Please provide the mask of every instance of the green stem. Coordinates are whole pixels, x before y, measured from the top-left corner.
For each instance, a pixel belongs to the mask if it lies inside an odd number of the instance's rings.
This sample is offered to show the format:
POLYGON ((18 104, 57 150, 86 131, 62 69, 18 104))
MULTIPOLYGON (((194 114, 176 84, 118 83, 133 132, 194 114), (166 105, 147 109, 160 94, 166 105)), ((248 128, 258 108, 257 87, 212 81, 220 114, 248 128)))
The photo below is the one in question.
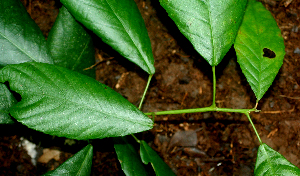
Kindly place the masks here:
POLYGON ((255 133, 256 133, 256 135, 261 145, 262 144, 263 144, 257 131, 250 117, 249 113, 245 113, 245 114, 250 122, 253 128, 255 133))
POLYGON ((150 84, 150 82, 152 78, 153 74, 150 74, 148 78, 148 81, 145 89, 141 99, 140 103, 138 107, 139 110, 141 110, 142 105, 146 94, 150 84))
POLYGON ((216 79, 215 66, 212 66, 213 78, 213 101, 211 106, 214 107, 216 107, 216 79))
POLYGON ((133 134, 130 135, 136 140, 136 142, 140 143, 140 141, 141 140, 137 139, 137 137, 133 134))
POLYGON ((146 115, 167 115, 174 114, 191 113, 205 112, 212 111, 228 112, 243 113, 248 113, 253 111, 257 112, 257 110, 255 109, 237 109, 223 108, 219 108, 211 106, 209 107, 199 108, 191 109, 173 110, 165 111, 153 112, 143 113, 146 115))

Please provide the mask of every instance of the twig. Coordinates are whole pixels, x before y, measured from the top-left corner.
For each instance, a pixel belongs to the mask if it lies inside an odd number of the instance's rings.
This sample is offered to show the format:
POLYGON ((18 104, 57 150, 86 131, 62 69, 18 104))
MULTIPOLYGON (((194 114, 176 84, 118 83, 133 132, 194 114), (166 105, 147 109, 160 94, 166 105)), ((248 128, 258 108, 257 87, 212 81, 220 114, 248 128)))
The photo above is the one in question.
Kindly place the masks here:
POLYGON ((99 64, 105 61, 107 61, 112 59, 115 57, 111 57, 105 60, 100 61, 96 63, 91 66, 84 69, 83 68, 84 72, 86 70, 92 69, 98 65, 99 64))
POLYGON ((266 113, 271 114, 275 114, 288 112, 292 112, 296 109, 295 108, 294 106, 291 110, 284 110, 270 111, 260 111, 263 113, 268 114, 266 113))
POLYGON ((284 95, 280 95, 278 96, 290 99, 294 99, 299 100, 300 98, 300 97, 292 97, 284 95))

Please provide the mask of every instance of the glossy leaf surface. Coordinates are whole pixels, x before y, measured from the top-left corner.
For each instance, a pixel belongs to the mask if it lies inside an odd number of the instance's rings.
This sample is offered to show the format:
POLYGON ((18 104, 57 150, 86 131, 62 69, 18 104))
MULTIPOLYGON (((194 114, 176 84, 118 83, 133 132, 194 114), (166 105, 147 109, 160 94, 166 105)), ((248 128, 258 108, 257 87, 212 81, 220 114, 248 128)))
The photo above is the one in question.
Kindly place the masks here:
POLYGON ((63 175, 78 176, 90 176, 92 163, 93 155, 93 146, 89 144, 66 161, 57 168, 55 170, 47 172, 44 176, 59 176, 63 175))
POLYGON ((10 114, 19 121, 30 128, 52 135, 61 136, 78 140, 122 136, 151 129, 153 124, 152 120, 146 116, 133 105, 120 95, 110 88, 89 77, 62 67, 48 64, 34 63, 26 63, 15 65, 9 65, 0 70, 0 82, 8 81, 10 85, 11 90, 15 91, 22 96, 22 100, 10 109, 10 114))
POLYGON ((56 20, 48 36, 47 43, 48 49, 49 49, 55 65, 58 65, 78 72, 95 78, 95 70, 92 69, 84 71, 84 69, 89 67, 95 63, 95 52, 91 37, 85 30, 74 18, 68 11, 64 6, 60 10, 56 20))
POLYGON ((289 176, 296 176, 300 175, 300 169, 298 168, 292 164, 287 160, 279 153, 271 148, 267 145, 265 144, 261 144, 258 150, 256 163, 254 173, 255 176, 282 176, 280 175, 289 176))
POLYGON ((238 29, 242 20, 247 1, 248 0, 204 0, 206 1, 194 0, 185 1, 179 0, 160 0, 160 4, 167 12, 170 17, 175 23, 181 32, 193 45, 197 52, 203 56, 211 66, 215 66, 219 64, 234 42, 238 29))
POLYGON ((10 118, 9 111, 10 107, 17 103, 17 102, 13 95, 12 94, 4 84, 0 83, 0 124, 10 124, 15 122, 10 118))
POLYGON ((283 63, 283 59, 285 54, 285 48, 283 39, 281 35, 281 32, 277 25, 275 20, 269 11, 265 9, 261 3, 254 0, 250 0, 247 6, 243 21, 238 33, 234 46, 237 56, 237 60, 241 68, 243 73, 247 79, 258 100, 260 100, 272 83, 276 76, 279 70, 283 63))
POLYGON ((114 138, 114 147, 117 154, 118 159, 121 165, 122 169, 126 176, 146 176, 148 175, 143 164, 139 155, 136 150, 131 143, 128 142, 127 137, 116 137, 118 138, 114 138))
POLYGON ((31 18, 27 12, 25 8, 19 0, 1 0, 0 3, 0 60, 0 65, 4 66, 8 64, 12 64, 36 61, 34 62, 54 63, 47 52, 46 45, 46 41, 40 29, 31 18))
POLYGON ((144 164, 148 164, 150 162, 157 176, 167 176, 165 175, 171 176, 175 176, 174 172, 171 169, 160 157, 146 142, 142 140, 140 144, 140 152, 141 158, 144 164))
POLYGON ((109 45, 123 56, 136 64, 151 75, 155 73, 154 62, 150 40, 143 20, 134 0, 97 0, 99 1, 91 0, 80 1, 76 0, 60 0, 63 4, 73 16, 85 26, 99 36, 103 41, 109 45))

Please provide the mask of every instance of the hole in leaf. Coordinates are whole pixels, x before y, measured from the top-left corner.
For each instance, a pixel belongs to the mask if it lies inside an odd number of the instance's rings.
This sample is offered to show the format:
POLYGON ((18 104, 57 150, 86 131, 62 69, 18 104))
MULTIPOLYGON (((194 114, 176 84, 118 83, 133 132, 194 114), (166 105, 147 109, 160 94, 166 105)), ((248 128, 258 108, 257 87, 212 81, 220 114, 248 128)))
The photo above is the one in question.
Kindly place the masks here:
POLYGON ((264 52, 263 57, 267 57, 271 59, 276 57, 276 54, 271 50, 267 48, 264 48, 263 51, 264 52))

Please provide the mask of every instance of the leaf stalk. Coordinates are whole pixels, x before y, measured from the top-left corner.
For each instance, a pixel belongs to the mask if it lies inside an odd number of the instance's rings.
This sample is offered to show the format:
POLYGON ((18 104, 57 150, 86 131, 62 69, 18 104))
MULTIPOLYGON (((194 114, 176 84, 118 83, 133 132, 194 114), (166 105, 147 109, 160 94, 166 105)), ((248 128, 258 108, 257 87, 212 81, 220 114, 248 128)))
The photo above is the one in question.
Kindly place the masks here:
POLYGON ((140 140, 133 134, 130 135, 135 139, 137 143, 140 143, 140 140))
POLYGON ((146 94, 150 84, 151 80, 153 76, 153 74, 150 74, 148 78, 147 85, 146 86, 143 94, 139 105, 138 108, 140 111, 146 94))
POLYGON ((212 66, 213 78, 213 101, 211 107, 216 107, 216 79, 215 66, 212 66))
POLYGON ((245 113, 245 114, 247 117, 250 123, 251 124, 254 131, 261 145, 263 144, 257 131, 255 127, 253 122, 252 121, 249 113, 245 113))

